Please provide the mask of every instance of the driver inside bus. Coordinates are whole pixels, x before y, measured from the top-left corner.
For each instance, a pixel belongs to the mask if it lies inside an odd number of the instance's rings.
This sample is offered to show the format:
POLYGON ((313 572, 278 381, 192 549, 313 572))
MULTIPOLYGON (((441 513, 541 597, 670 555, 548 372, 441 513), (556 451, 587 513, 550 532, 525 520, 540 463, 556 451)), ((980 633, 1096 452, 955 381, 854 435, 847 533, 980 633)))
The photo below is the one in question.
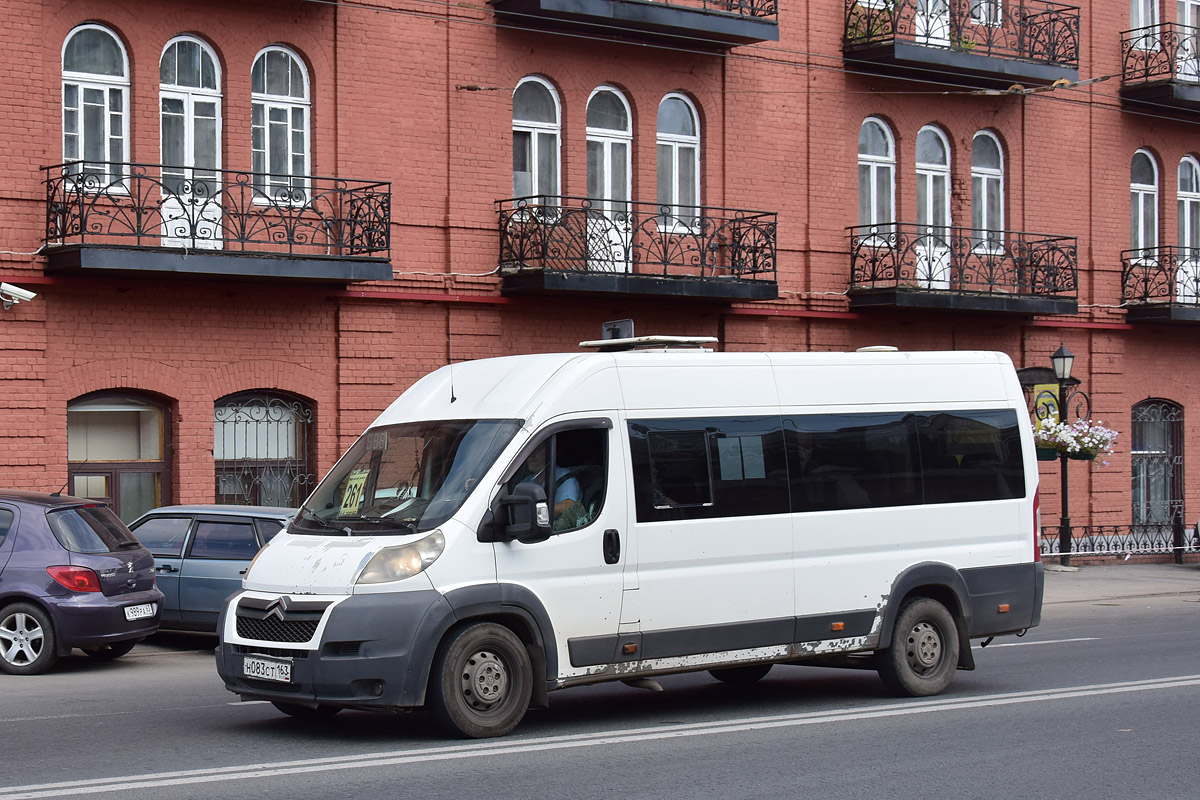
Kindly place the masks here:
MULTIPOLYGON (((557 528, 560 518, 571 508, 573 503, 581 503, 582 491, 578 479, 572 476, 568 477, 569 469, 560 466, 555 469, 554 521, 557 528)), ((518 474, 523 476, 512 481, 511 486, 525 482, 535 483, 546 490, 546 459, 547 445, 541 445, 529 455, 518 474)))

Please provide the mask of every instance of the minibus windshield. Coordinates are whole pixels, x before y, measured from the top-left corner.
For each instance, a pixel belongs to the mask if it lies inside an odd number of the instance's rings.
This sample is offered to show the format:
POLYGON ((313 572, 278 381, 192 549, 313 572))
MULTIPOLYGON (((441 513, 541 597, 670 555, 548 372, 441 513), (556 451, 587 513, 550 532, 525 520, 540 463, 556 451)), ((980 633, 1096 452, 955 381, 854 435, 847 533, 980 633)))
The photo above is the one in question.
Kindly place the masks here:
POLYGON ((369 535, 413 533, 430 530, 449 519, 460 507, 519 428, 520 420, 440 420, 375 427, 363 434, 314 491, 288 527, 291 533, 318 535, 369 535))

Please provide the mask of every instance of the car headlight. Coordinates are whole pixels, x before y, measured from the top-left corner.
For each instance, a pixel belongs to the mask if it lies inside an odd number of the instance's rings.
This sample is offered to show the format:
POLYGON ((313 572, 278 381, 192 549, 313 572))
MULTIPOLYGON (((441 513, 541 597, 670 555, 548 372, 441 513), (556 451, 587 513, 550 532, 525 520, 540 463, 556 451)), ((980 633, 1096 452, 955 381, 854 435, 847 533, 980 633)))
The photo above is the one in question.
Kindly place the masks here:
POLYGON ((443 552, 445 544, 444 536, 439 529, 417 542, 383 548, 372 557, 357 579, 355 584, 374 584, 398 581, 417 575, 430 566, 443 552))

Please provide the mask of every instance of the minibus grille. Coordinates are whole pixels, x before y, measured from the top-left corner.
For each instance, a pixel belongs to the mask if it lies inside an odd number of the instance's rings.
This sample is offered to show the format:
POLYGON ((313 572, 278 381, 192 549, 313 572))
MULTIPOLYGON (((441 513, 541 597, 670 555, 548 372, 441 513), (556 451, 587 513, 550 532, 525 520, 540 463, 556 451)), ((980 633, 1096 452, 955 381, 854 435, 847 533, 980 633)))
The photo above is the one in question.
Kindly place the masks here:
POLYGON ((266 599, 243 597, 238 604, 236 612, 236 629, 239 636, 260 641, 299 643, 311 641, 329 604, 321 601, 298 601, 285 597, 266 599))
POLYGON ((239 615, 237 619, 237 632, 240 637, 262 641, 299 643, 311 641, 316 632, 318 621, 285 621, 273 617, 265 619, 255 619, 239 615))

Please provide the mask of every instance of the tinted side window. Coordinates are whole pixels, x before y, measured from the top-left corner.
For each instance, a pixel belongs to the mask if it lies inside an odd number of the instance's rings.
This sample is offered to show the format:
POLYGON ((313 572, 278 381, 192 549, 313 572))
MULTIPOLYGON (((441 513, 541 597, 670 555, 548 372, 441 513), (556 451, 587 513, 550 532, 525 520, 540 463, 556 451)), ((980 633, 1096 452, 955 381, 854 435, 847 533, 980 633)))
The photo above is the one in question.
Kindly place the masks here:
POLYGON ((788 512, 787 469, 779 417, 729 417, 721 418, 654 419, 629 421, 629 431, 638 521, 652 521, 762 515, 788 512))
POLYGON ((256 554, 259 548, 251 523, 211 522, 202 521, 197 523, 195 535, 190 550, 190 556, 198 558, 227 559, 250 559, 256 554))
POLYGON ((607 442, 608 432, 606 428, 589 427, 559 432, 543 441, 517 469, 507 484, 509 492, 519 483, 527 482, 539 485, 547 494, 547 499, 553 510, 553 531, 560 532, 582 528, 597 518, 605 502, 607 470, 607 442))
POLYGON ((14 515, 12 511, 4 508, 0 508, 0 545, 3 544, 13 523, 14 515))
POLYGON ((108 506, 90 505, 53 510, 47 513, 47 520, 57 540, 68 551, 84 554, 112 552, 140 547, 140 543, 133 537, 125 526, 108 506))
POLYGON ((280 521, 271 519, 261 519, 256 519, 256 523, 258 527, 259 534, 264 544, 268 542, 283 529, 284 523, 280 521))
POLYGON ((925 503, 947 503, 1019 498, 1025 496, 1024 475, 1017 415, 1013 409, 976 411, 926 412, 918 417, 918 431, 924 475, 925 503))
POLYGON ((819 511, 853 508, 914 505, 922 503, 920 463, 912 415, 903 413, 794 415, 785 418, 785 425, 793 507, 798 511, 819 511))
POLYGON ((191 521, 190 517, 157 517, 146 520, 133 529, 134 536, 154 555, 176 557, 181 555, 184 542, 191 521))

